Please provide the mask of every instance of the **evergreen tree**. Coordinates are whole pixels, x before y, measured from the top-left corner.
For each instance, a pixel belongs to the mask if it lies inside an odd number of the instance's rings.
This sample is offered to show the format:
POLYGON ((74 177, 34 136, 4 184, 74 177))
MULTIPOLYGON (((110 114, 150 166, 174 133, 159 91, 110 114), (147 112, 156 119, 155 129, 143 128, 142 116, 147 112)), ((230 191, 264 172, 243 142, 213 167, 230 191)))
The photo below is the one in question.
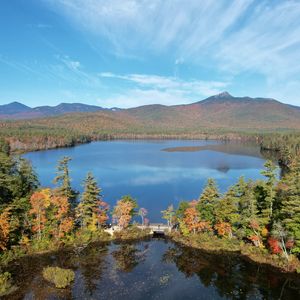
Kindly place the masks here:
POLYGON ((1 152, 7 155, 8 157, 10 154, 10 147, 9 143, 4 140, 5 139, 0 138, 0 152, 1 152))
POLYGON ((290 165, 290 172, 281 180, 280 185, 280 191, 279 195, 281 199, 282 206, 281 207, 281 213, 280 218, 285 229, 290 237, 295 240, 295 245, 292 252, 300 253, 300 159, 299 159, 290 165))
POLYGON ((0 152, 0 206, 3 205, 8 205, 13 199, 13 195, 17 192, 17 188, 15 174, 16 165, 12 158, 3 152, 0 152))
POLYGON ((232 226, 236 226, 240 219, 239 210, 239 197, 236 192, 235 185, 228 190, 228 192, 216 203, 215 208, 215 214, 216 222, 219 223, 226 222, 230 224, 232 226))
POLYGON ((32 193, 32 192, 38 188, 39 184, 38 178, 29 161, 25 159, 20 157, 17 161, 18 176, 17 177, 18 193, 17 197, 20 198, 24 197, 32 193))
POLYGON ((59 196, 67 197, 73 210, 76 206, 76 201, 78 193, 78 192, 74 191, 71 186, 71 181, 69 173, 69 163, 71 159, 72 158, 64 156, 58 163, 57 170, 57 176, 53 179, 54 184, 58 184, 56 191, 59 196))
POLYGON ((190 207, 190 205, 188 201, 181 201, 178 206, 177 210, 176 211, 176 217, 179 219, 184 217, 185 210, 189 207, 190 207))
POLYGON ((277 168, 273 163, 271 160, 267 160, 265 164, 264 165, 265 169, 260 173, 263 175, 267 178, 267 180, 264 185, 264 188, 266 192, 264 198, 262 198, 263 202, 261 205, 262 209, 261 214, 262 212, 262 217, 266 219, 266 223, 269 223, 272 217, 273 213, 273 207, 275 199, 276 192, 275 191, 275 185, 277 181, 277 168))
POLYGON ((216 204, 220 197, 220 195, 214 179, 208 179, 207 183, 200 197, 197 205, 197 209, 199 210, 201 218, 201 220, 210 222, 212 226, 215 222, 215 208, 216 204))
POLYGON ((77 208, 77 217, 80 219, 81 227, 85 228, 90 227, 90 229, 95 230, 95 226, 97 225, 97 217, 99 208, 102 200, 101 190, 98 186, 96 181, 91 173, 89 172, 84 182, 84 191, 81 197, 81 201, 77 208))

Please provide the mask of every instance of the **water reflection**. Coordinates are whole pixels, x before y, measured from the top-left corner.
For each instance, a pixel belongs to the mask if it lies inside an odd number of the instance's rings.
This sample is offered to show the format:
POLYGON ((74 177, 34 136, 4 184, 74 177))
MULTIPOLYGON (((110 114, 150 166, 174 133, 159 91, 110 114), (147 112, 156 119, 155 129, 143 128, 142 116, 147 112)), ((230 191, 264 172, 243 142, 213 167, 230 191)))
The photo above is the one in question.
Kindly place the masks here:
POLYGON ((49 255, 42 255, 32 258, 27 258, 10 266, 9 270, 13 275, 19 288, 14 294, 6 299, 120 299, 124 298, 137 299, 242 299, 300 299, 300 277, 282 274, 273 269, 246 261, 234 254, 214 254, 186 247, 163 240, 152 240, 148 241, 113 244, 93 244, 78 252, 70 251, 64 251, 49 255), (63 290, 58 290, 44 280, 41 275, 43 267, 51 265, 74 269, 76 276, 72 286, 63 290))

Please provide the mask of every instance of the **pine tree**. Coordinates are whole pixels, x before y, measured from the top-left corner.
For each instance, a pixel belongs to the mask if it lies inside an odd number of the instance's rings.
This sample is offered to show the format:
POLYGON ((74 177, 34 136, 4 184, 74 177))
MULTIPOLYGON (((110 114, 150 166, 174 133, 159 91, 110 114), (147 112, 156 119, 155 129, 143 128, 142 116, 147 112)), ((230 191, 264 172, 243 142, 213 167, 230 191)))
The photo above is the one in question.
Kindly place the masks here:
POLYGON ((275 191, 275 185, 277 181, 277 168, 273 163, 271 160, 267 160, 265 164, 264 163, 265 170, 261 171, 261 174, 265 176, 267 179, 264 186, 263 186, 266 192, 265 197, 262 199, 263 201, 262 205, 261 203, 262 209, 262 217, 266 219, 266 223, 269 223, 272 217, 273 213, 273 207, 275 199, 276 192, 275 191))
POLYGON ((89 172, 84 182, 84 191, 82 195, 81 200, 77 208, 77 217, 79 218, 80 222, 82 228, 89 228, 95 231, 97 224, 97 218, 99 211, 100 206, 102 201, 101 190, 98 186, 96 181, 91 173, 89 172))
POLYGON ((197 205, 197 209, 199 210, 201 218, 201 220, 210 222, 212 226, 215 222, 215 208, 216 204, 220 197, 220 195, 214 179, 208 179, 207 183, 200 197, 197 205))
POLYGON ((280 219, 282 220, 282 223, 289 236, 295 241, 295 245, 292 252, 300 253, 300 159, 299 159, 290 165, 290 171, 281 181, 279 187, 280 187, 281 209, 280 219))
POLYGON ((56 190, 58 195, 60 196, 67 197, 73 210, 76 206, 76 201, 78 193, 72 189, 71 185, 71 181, 69 173, 69 163, 71 159, 72 158, 64 156, 58 163, 57 170, 57 176, 53 179, 54 184, 58 184, 58 186, 56 190))
POLYGON ((215 212, 216 222, 219 223, 226 222, 230 224, 232 226, 237 225, 240 219, 239 210, 239 200, 240 200, 236 192, 235 185, 228 190, 228 191, 216 204, 215 208, 215 212))

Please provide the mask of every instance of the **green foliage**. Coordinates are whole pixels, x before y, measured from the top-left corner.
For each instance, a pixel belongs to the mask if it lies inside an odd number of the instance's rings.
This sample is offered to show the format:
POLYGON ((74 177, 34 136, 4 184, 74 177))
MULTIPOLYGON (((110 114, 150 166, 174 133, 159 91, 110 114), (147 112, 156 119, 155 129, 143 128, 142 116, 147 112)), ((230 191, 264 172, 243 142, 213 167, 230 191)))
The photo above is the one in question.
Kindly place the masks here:
POLYGON ((215 221, 215 207, 216 203, 219 199, 220 196, 215 180, 210 178, 211 179, 208 179, 207 183, 201 195, 200 196, 199 201, 197 205, 197 209, 199 210, 200 214, 202 220, 207 221, 214 225, 215 221))
POLYGON ((97 210, 99 207, 99 202, 101 199, 101 190, 98 186, 96 181, 93 176, 92 173, 89 172, 84 182, 84 191, 81 197, 81 201, 78 206, 76 210, 77 210, 77 215, 80 220, 82 228, 83 227, 88 227, 95 224, 96 220, 95 215, 97 214, 97 210))
POLYGON ((56 288, 65 288, 70 285, 73 280, 74 282, 75 275, 74 271, 70 269, 65 269, 57 267, 47 267, 43 269, 43 277, 48 281, 54 284, 56 288))
POLYGON ((283 177, 280 183, 281 189, 279 195, 281 203, 280 218, 284 226, 290 237, 294 239, 295 243, 295 246, 292 251, 299 254, 300 252, 300 159, 298 158, 292 166, 290 172, 283 177))
POLYGON ((3 296, 7 295, 11 293, 16 290, 16 287, 13 286, 11 278, 11 274, 9 272, 5 272, 5 273, 0 274, 0 297, 3 296))
POLYGON ((57 189, 57 193, 61 196, 66 197, 69 199, 70 204, 72 208, 75 208, 76 204, 76 200, 78 193, 72 189, 71 184, 71 179, 69 173, 69 163, 71 159, 72 158, 64 156, 58 163, 57 170, 57 176, 54 178, 53 183, 58 185, 57 189))

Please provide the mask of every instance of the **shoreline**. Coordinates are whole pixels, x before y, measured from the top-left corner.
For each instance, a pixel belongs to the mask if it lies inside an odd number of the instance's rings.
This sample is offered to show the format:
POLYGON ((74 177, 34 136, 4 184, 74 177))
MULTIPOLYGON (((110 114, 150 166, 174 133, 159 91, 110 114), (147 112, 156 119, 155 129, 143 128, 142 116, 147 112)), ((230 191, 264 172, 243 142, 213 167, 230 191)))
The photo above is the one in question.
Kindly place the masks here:
MULTIPOLYGON (((193 239, 193 236, 189 237, 186 237, 179 233, 174 231, 166 232, 164 239, 173 243, 181 245, 181 246, 206 252, 213 255, 222 255, 231 254, 236 255, 241 258, 255 264, 264 266, 275 269, 282 274, 287 274, 296 276, 300 276, 300 264, 299 260, 290 262, 287 264, 283 257, 265 252, 263 250, 249 244, 242 244, 237 240, 221 239, 210 236, 208 240, 202 239, 205 235, 201 235, 194 236, 200 240, 193 239), (217 243, 212 245, 212 241, 217 243)), ((19 263, 24 258, 33 257, 43 255, 50 255, 59 251, 62 251, 78 253, 87 247, 92 246, 98 243, 129 243, 147 240, 151 241, 153 234, 147 228, 141 229, 131 225, 128 229, 122 230, 111 236, 106 232, 102 231, 97 234, 88 241, 84 241, 62 244, 57 244, 53 241, 51 241, 49 247, 46 249, 40 249, 40 250, 28 247, 26 251, 21 252, 21 246, 8 250, 5 258, 5 251, 0 258, 0 268, 5 270, 11 264, 19 263), (18 252, 12 253, 17 250, 18 252)))

